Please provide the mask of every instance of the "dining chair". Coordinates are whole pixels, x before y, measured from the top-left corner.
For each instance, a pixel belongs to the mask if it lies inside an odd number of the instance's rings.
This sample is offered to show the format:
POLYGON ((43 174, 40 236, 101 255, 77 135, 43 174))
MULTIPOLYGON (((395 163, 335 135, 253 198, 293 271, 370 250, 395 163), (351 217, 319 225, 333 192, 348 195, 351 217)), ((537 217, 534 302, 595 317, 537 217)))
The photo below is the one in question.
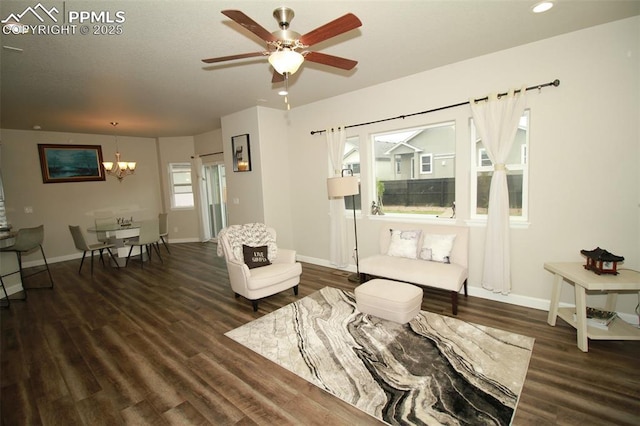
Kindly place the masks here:
POLYGON ((152 255, 152 250, 154 248, 162 264, 163 262, 159 248, 160 235, 159 230, 159 219, 152 219, 154 220, 143 221, 141 224, 138 238, 126 241, 125 244, 131 246, 126 261, 125 266, 128 266, 129 260, 135 246, 140 248, 140 254, 141 268, 143 268, 144 262, 144 254, 141 248, 145 247, 150 262, 152 255))
POLYGON ((82 250, 83 254, 78 272, 80 274, 86 254, 89 250, 91 253, 91 275, 93 275, 93 261, 94 251, 99 251, 100 259, 104 267, 103 251, 106 250, 119 270, 120 267, 111 250, 111 248, 116 248, 115 244, 99 242, 98 243, 88 244, 80 226, 69 225, 69 229, 71 233, 75 245, 78 250, 82 250))
POLYGON ((18 230, 15 239, 14 244, 0 249, 1 252, 12 252, 16 253, 19 269, 1 276, 4 277, 18 273, 20 274, 22 286, 25 291, 23 300, 26 300, 27 296, 26 290, 33 289, 50 288, 54 288, 54 282, 47 262, 45 253, 42 246, 44 238, 44 225, 31 228, 22 228, 18 230), (29 274, 25 274, 22 263, 22 256, 38 249, 38 247, 42 255, 45 267, 34 271, 29 274), (27 278, 45 271, 48 273, 50 285, 45 287, 26 287, 25 280, 27 278))
POLYGON ((170 251, 168 245, 168 230, 169 226, 168 221, 168 214, 166 213, 160 213, 159 216, 159 232, 160 238, 168 253, 170 254, 170 251), (167 240, 164 240, 166 236, 167 240))
POLYGON ((101 229, 112 227, 117 224, 117 219, 113 216, 102 216, 100 217, 96 217, 94 221, 96 229, 96 234, 98 242, 109 243, 110 241, 108 236, 107 238, 107 233, 103 231, 98 231, 101 229))

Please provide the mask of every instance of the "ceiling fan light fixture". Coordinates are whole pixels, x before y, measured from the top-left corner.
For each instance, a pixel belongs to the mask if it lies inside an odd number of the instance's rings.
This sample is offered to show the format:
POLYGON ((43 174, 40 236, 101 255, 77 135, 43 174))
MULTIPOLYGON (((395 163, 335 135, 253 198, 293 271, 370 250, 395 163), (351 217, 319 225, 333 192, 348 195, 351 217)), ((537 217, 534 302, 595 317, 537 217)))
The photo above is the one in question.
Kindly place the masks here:
POLYGON ((283 75, 287 73, 291 75, 297 71, 304 60, 303 55, 295 51, 288 49, 284 49, 273 52, 269 57, 269 62, 278 73, 283 75))
POLYGON ((554 3, 551 1, 541 1, 537 3, 532 7, 532 11, 535 13, 542 13, 547 11, 554 7, 554 3))

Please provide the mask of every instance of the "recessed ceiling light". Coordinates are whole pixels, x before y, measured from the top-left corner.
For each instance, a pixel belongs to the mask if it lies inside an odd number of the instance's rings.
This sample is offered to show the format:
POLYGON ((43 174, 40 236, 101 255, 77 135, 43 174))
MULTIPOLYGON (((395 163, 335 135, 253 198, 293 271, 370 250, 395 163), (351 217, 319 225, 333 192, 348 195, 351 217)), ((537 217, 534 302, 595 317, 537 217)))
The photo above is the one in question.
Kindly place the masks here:
POLYGON ((547 11, 551 9, 554 5, 555 4, 551 1, 542 1, 532 6, 532 11, 535 13, 542 13, 547 11))
POLYGON ((277 93, 279 94, 277 95, 284 96, 288 95, 288 91, 286 90, 282 90, 277 93))

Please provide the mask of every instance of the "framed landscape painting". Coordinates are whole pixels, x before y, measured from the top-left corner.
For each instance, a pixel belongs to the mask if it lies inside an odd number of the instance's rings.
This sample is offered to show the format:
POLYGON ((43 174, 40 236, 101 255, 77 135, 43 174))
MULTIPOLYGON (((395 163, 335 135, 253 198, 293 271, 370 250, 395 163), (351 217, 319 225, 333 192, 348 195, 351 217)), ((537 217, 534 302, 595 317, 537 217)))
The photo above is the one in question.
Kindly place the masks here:
POLYGON ((103 159, 100 145, 76 145, 54 144, 38 144, 43 183, 79 182, 92 181, 105 181, 105 176, 102 167, 102 163, 103 159))

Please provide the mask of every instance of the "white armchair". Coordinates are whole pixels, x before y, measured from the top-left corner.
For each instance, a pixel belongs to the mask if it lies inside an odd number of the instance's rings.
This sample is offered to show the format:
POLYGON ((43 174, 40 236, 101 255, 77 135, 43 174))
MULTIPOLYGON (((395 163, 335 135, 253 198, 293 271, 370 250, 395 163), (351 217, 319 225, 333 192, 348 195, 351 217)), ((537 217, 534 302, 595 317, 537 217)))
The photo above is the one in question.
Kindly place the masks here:
POLYGON ((268 228, 263 224, 246 224, 244 225, 233 225, 223 229, 218 235, 218 256, 225 256, 231 287, 237 297, 242 296, 252 301, 253 310, 257 312, 258 300, 285 290, 293 288, 294 294, 298 295, 298 286, 302 271, 301 264, 295 260, 296 252, 292 250, 279 248, 276 244, 276 231, 272 228, 268 228), (243 245, 252 247, 267 246, 269 265, 250 268, 245 262, 243 251, 243 245))

